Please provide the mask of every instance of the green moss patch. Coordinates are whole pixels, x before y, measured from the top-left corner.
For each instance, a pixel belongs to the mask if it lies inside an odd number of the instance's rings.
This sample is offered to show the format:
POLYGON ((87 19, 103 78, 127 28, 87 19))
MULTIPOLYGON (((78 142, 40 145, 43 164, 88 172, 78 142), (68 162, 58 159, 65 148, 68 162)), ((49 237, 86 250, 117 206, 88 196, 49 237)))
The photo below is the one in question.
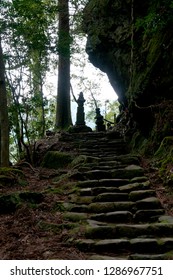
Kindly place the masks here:
POLYGON ((44 155, 43 161, 41 165, 42 165, 42 167, 55 169, 67 167, 72 161, 73 160, 73 156, 67 153, 55 151, 48 151, 45 156, 44 155))

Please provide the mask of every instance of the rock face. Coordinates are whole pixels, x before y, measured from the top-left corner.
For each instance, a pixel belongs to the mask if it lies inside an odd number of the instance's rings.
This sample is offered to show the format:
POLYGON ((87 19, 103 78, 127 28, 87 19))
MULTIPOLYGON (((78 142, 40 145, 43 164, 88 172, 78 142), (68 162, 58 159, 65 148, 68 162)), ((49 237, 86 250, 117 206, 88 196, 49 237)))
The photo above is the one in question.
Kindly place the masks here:
POLYGON ((160 104, 165 100, 172 100, 173 94, 173 66, 172 68, 173 55, 172 51, 173 45, 173 31, 172 27, 173 17, 173 6, 170 1, 154 0, 143 1, 123 0, 90 0, 84 11, 83 27, 88 36, 87 45, 86 49, 91 62, 107 74, 111 83, 119 98, 120 103, 129 108, 134 120, 147 131, 151 131, 156 122, 155 115, 151 111, 149 106, 154 106, 160 104))

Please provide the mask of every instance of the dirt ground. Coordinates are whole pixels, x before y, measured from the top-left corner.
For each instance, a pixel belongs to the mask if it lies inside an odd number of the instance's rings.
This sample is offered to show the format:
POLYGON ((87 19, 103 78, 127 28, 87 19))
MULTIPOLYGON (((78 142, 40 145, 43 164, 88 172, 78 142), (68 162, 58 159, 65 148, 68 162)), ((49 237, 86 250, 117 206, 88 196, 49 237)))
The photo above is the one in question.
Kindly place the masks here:
MULTIPOLYGON (((55 194, 49 195, 44 194, 44 200, 36 208, 32 207, 28 207, 28 204, 24 204, 12 214, 0 214, 0 259, 13 260, 24 259, 22 260, 33 259, 57 259, 62 260, 66 259, 79 260, 86 259, 87 255, 80 252, 76 247, 67 245, 66 241, 69 237, 68 230, 65 225, 66 221, 63 221, 62 214, 57 211, 52 211, 56 201, 66 200, 64 195, 55 194), (50 224, 50 227, 45 227, 44 224, 50 224), (55 224, 60 225, 57 228, 53 226, 55 224)), ((22 191, 33 191, 40 192, 44 191, 51 186, 52 182, 51 175, 53 171, 47 170, 41 170, 38 168, 31 169, 29 166, 21 169, 26 174, 27 185, 22 187, 23 186, 18 185, 11 187, 8 190, 4 188, 0 190, 1 194, 7 194, 22 191), (40 173, 46 178, 40 179, 40 173)))

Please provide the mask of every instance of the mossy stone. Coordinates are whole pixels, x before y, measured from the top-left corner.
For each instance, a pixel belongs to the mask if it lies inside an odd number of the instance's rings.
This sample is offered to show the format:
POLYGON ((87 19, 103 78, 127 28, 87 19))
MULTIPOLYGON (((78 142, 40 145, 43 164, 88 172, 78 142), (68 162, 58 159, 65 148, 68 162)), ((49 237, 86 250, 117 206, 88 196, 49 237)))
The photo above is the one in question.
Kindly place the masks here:
POLYGON ((137 191, 134 191, 130 192, 129 197, 130 200, 135 201, 147 198, 148 197, 154 196, 155 195, 155 191, 153 190, 141 190, 137 191))
POLYGON ((44 155, 43 161, 41 165, 42 165, 42 167, 55 169, 67 167, 72 161, 73 160, 73 156, 67 153, 55 151, 48 151, 45 156, 44 155))
POLYGON ((112 178, 118 178, 131 179, 135 177, 139 177, 144 175, 144 169, 137 165, 130 165, 128 166, 123 169, 117 169, 112 171, 112 178))

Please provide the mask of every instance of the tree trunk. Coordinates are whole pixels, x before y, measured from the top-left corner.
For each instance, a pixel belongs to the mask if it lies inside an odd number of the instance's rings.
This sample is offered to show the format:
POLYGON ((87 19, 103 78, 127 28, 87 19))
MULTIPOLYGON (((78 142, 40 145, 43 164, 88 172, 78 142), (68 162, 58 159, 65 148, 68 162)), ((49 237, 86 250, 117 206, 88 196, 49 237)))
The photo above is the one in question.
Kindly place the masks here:
POLYGON ((1 151, 0 158, 0 165, 1 167, 5 167, 9 166, 9 129, 8 118, 7 99, 6 89, 5 80, 5 68, 4 64, 3 57, 1 42, 1 37, 0 40, 0 133, 0 144, 1 148, 0 151, 1 151))
POLYGON ((58 76, 58 84, 57 97, 56 120, 56 129, 64 130, 68 128, 72 123, 71 115, 70 92, 70 39, 69 16, 69 11, 68 0, 59 0, 58 2, 59 14, 59 32, 58 49, 59 53, 58 76))

